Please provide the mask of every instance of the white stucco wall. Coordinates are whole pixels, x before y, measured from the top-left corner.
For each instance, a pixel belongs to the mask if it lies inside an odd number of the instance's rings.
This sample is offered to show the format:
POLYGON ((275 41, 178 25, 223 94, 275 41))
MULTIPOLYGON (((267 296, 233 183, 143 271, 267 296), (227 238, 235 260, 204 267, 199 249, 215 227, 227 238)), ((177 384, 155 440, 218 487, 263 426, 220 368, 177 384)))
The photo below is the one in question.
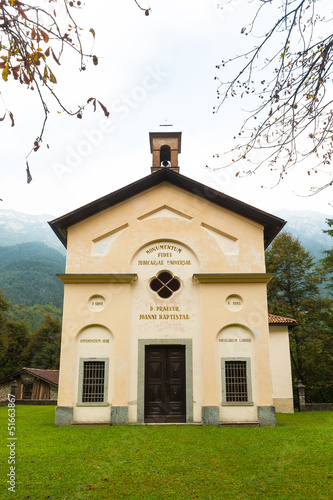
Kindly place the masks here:
POLYGON ((270 347, 270 362, 272 378, 272 388, 274 404, 276 408, 276 412, 285 413, 294 413, 293 401, 292 376, 290 358, 290 352, 288 328, 287 326, 275 325, 270 325, 269 345, 270 347))

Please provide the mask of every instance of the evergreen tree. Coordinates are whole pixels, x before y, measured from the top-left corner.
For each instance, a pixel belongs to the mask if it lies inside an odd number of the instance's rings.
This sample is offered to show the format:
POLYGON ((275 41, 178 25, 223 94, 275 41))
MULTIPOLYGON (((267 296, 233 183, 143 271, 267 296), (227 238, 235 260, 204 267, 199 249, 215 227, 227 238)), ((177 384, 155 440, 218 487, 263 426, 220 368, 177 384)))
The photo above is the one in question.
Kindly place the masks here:
POLYGON ((324 270, 314 265, 314 260, 297 239, 287 232, 282 232, 274 241, 266 253, 267 272, 276 274, 274 278, 268 285, 268 300, 270 313, 293 318, 298 322, 298 326, 290 331, 291 356, 294 380, 301 379, 307 388, 307 398, 316 401, 333 401, 333 352, 332 329, 332 304, 331 300, 322 296, 319 288, 324 278, 324 270))
POLYGON ((7 321, 1 336, 0 365, 0 379, 3 378, 13 372, 15 372, 22 368, 24 364, 23 354, 24 350, 28 345, 30 338, 30 332, 28 326, 22 321, 18 322, 12 321, 7 321))
POLYGON ((3 313, 9 309, 9 304, 4 297, 3 292, 4 291, 0 290, 0 335, 6 321, 4 317, 3 313))
MULTIPOLYGON (((57 369, 59 366, 60 350, 61 324, 49 314, 45 314, 43 323, 31 336, 29 328, 24 321, 12 321, 4 316, 10 312, 10 305, 4 298, 2 291, 0 291, 0 379, 1 379, 25 366, 44 369, 57 369)), ((51 305, 49 305, 52 313, 57 310, 51 305)), ((35 306, 40 314, 39 308, 43 306, 35 306)))
POLYGON ((3 370, 2 368, 5 357, 5 348, 6 350, 4 336, 5 338, 7 320, 4 316, 5 311, 9 310, 9 305, 7 301, 5 300, 2 289, 1 291, 0 289, 0 378, 3 378, 3 370))
MULTIPOLYGON (((326 275, 326 280, 327 284, 326 287, 329 291, 330 294, 333 298, 333 248, 324 252, 326 255, 321 261, 324 267, 324 268, 326 275)), ((323 232, 333 237, 333 219, 326 219, 326 221, 330 229, 324 230, 323 232)))
POLYGON ((24 357, 26 366, 43 369, 59 369, 60 352, 61 330, 61 324, 56 320, 47 314, 44 322, 37 331, 32 334, 29 344, 25 350, 24 357))
POLYGON ((28 326, 22 321, 18 322, 14 321, 9 321, 4 314, 10 308, 10 304, 5 299, 1 290, 0 293, 0 379, 3 378, 12 372, 18 371, 23 365, 23 352, 30 340, 30 332, 28 326))

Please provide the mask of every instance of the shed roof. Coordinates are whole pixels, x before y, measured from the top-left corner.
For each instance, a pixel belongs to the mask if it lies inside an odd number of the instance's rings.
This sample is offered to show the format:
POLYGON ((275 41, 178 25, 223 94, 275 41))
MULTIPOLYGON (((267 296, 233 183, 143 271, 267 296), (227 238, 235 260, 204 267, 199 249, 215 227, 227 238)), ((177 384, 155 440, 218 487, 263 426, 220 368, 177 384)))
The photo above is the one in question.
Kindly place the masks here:
POLYGON ((9 380, 19 376, 20 375, 25 372, 26 372, 40 379, 50 383, 56 386, 58 386, 59 376, 59 370, 38 369, 36 368, 27 368, 25 367, 20 370, 16 372, 9 375, 0 381, 0 383, 2 383, 9 380))
POLYGON ((23 370, 25 370, 38 377, 55 385, 58 385, 59 377, 59 370, 38 369, 36 368, 23 368, 23 370))
POLYGON ((293 326, 297 326, 298 324, 296 320, 291 318, 288 318, 280 316, 269 314, 268 315, 269 325, 280 325, 293 326))
POLYGON ((171 170, 172 169, 164 168, 92 202, 85 205, 48 223, 65 247, 67 246, 67 229, 71 226, 115 205, 158 185, 164 182, 171 184, 205 200, 262 225, 264 228, 264 242, 266 248, 287 222, 278 217, 265 212, 214 189, 171 170))

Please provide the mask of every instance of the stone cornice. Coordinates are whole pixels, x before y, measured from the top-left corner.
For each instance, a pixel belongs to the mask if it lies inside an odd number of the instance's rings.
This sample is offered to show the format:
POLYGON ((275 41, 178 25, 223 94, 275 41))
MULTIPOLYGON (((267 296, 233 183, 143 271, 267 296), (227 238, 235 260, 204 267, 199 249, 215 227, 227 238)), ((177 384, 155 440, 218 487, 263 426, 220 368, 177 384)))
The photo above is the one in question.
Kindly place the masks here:
POLYGON ((57 274, 56 276, 65 284, 114 284, 130 284, 137 279, 137 274, 57 274))
POLYGON ((211 274, 194 274, 193 277, 198 283, 212 284, 217 283, 268 283, 274 276, 274 274, 258 273, 215 273, 211 274))

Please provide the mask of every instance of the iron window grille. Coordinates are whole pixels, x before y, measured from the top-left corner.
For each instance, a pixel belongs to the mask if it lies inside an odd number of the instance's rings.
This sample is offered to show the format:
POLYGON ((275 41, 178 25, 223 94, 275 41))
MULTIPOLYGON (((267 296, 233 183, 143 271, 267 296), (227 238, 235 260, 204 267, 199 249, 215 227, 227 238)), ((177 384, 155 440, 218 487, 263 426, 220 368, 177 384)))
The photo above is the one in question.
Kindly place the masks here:
POLYGON ((247 378, 246 361, 225 361, 225 375, 226 397, 227 402, 248 402, 247 378))
POLYGON ((175 278, 169 271, 163 271, 159 273, 158 272, 157 276, 152 279, 149 286, 155 292, 162 298, 165 299, 170 298, 173 294, 175 292, 179 290, 181 285, 179 279, 175 278))
POLYGON ((237 358, 229 358, 221 358, 222 394, 222 405, 242 405, 251 406, 253 405, 252 394, 251 369, 251 357, 237 358))
POLYGON ((82 395, 82 402, 85 403, 104 402, 105 382, 105 361, 83 361, 83 372, 82 395))

